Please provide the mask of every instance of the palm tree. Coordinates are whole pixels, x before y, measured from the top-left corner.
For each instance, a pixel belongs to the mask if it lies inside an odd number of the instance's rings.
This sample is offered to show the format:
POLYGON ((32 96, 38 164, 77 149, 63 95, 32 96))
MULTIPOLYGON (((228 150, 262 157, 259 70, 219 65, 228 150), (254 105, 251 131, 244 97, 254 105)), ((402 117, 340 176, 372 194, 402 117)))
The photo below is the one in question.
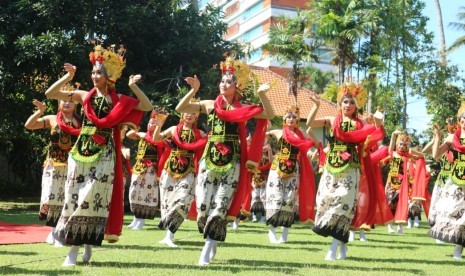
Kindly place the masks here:
POLYGON ((442 62, 445 66, 447 64, 446 53, 446 47, 444 31, 442 15, 440 1, 438 0, 433 1, 435 2, 438 19, 438 27, 440 42, 440 52, 442 60, 442 62))
MULTIPOLYGON (((465 6, 461 6, 463 7, 460 7, 459 12, 457 15, 459 22, 452 22, 448 25, 460 31, 465 31, 465 6)), ((456 41, 449 47, 448 51, 453 51, 459 48, 464 45, 465 45, 465 35, 456 39, 456 41)))
POLYGON ((302 77, 302 68, 306 62, 318 61, 318 57, 315 53, 315 50, 318 46, 318 40, 315 38, 312 26, 308 24, 308 19, 306 14, 298 9, 295 17, 291 17, 283 16, 278 18, 278 22, 270 28, 269 40, 266 44, 262 45, 262 50, 269 53, 272 58, 278 60, 282 65, 288 62, 292 62, 292 67, 289 79, 289 87, 295 99, 295 103, 297 104, 297 89, 302 77))
POLYGON ((323 0, 319 1, 313 1, 309 3, 310 8, 309 13, 311 19, 317 27, 318 35, 322 37, 334 50, 334 55, 333 64, 338 65, 339 77, 339 83, 344 82, 346 69, 356 61, 357 55, 354 49, 354 44, 363 34, 364 30, 375 27, 376 17, 376 13, 371 9, 365 7, 363 1, 353 0, 323 0))

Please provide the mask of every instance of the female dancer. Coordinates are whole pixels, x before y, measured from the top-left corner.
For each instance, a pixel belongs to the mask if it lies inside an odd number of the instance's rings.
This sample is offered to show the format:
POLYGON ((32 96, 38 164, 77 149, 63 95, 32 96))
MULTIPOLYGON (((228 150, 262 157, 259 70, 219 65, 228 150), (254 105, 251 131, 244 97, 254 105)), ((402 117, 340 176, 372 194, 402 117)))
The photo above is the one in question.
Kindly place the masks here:
POLYGON ((65 187, 65 204, 55 232, 55 237, 72 246, 62 266, 72 266, 76 264, 80 244, 85 246, 85 251, 82 257, 84 262, 89 262, 92 252, 92 245, 100 246, 104 238, 110 242, 116 242, 121 233, 123 218, 123 185, 122 180, 121 141, 119 124, 132 119, 138 124, 143 115, 143 111, 148 111, 152 109, 152 103, 137 86, 136 82, 141 79, 139 75, 129 77, 129 86, 138 99, 117 94, 113 87, 114 83, 120 76, 125 64, 121 56, 110 50, 106 50, 98 45, 90 55, 90 59, 93 65, 91 76, 94 87, 90 92, 81 90, 69 91, 60 90, 64 84, 72 79, 76 71, 76 67, 68 63, 63 66, 67 74, 51 86, 46 92, 46 97, 51 98, 82 103, 84 111, 83 126, 77 141, 71 151, 68 160, 68 172, 65 187))
POLYGON ((260 172, 252 175, 252 184, 253 188, 251 196, 251 208, 250 210, 252 214, 252 222, 258 222, 257 213, 261 213, 261 216, 259 222, 265 222, 266 220, 265 204, 266 200, 266 182, 267 182, 272 159, 272 151, 271 146, 269 142, 266 141, 262 150, 262 155, 258 169, 260 172))
MULTIPOLYGON (((381 161, 381 165, 389 162, 390 168, 386 185, 386 196, 396 223, 398 224, 397 229, 397 234, 402 234, 403 230, 402 225, 408 221, 409 210, 416 210, 414 215, 418 215, 420 209, 421 211, 421 201, 414 199, 413 192, 413 187, 419 186, 420 181, 423 187, 426 183, 426 169, 424 159, 424 154, 415 150, 409 148, 410 138, 408 135, 396 129, 392 134, 389 151, 391 155, 381 161)), ((388 230, 390 233, 394 232, 391 222, 388 226, 388 230)))
POLYGON ((257 92, 264 109, 256 105, 243 105, 240 101, 240 93, 249 80, 250 70, 246 65, 229 57, 221 66, 223 75, 219 87, 220 93, 215 100, 204 100, 197 103, 190 102, 201 84, 196 76, 185 79, 193 88, 188 92, 177 106, 176 111, 183 113, 202 112, 208 114, 208 124, 211 129, 208 135, 208 141, 199 164, 199 173, 195 192, 198 216, 197 220, 199 229, 204 235, 206 242, 201 254, 198 265, 208 265, 215 254, 217 242, 225 240, 226 236, 227 220, 233 221, 239 212, 242 203, 250 185, 250 179, 247 174, 246 163, 247 159, 255 161, 255 170, 258 165, 263 144, 267 122, 266 120, 258 120, 253 139, 250 147, 251 151, 256 150, 254 156, 247 152, 246 133, 245 122, 252 118, 270 119, 275 116, 271 105, 264 92, 269 89, 269 85, 261 85, 257 92))
POLYGON ((438 159, 449 150, 452 152, 452 171, 442 188, 436 203, 436 212, 434 224, 428 234, 434 238, 446 242, 456 244, 455 249, 453 254, 453 258, 458 259, 462 258, 463 247, 465 244, 465 195, 464 191, 465 183, 465 151, 465 105, 463 102, 458 114, 459 126, 455 133, 447 137, 441 145, 440 144, 442 139, 440 129, 436 124, 434 130, 433 158, 438 159))
POLYGON ((272 163, 266 186, 266 222, 270 227, 268 236, 271 243, 283 243, 287 242, 288 236, 288 231, 294 222, 295 212, 299 209, 299 214, 302 222, 314 221, 314 208, 313 204, 315 196, 315 187, 313 171, 307 153, 312 146, 319 147, 320 142, 311 131, 308 133, 310 137, 298 128, 299 117, 299 109, 293 105, 283 117, 283 129, 271 130, 268 135, 277 139, 278 143, 278 151, 272 163), (281 238, 277 241, 276 234, 276 227, 282 226, 283 230, 281 238), (311 137, 312 141, 307 140, 311 137))
POLYGON ((44 163, 44 168, 42 178, 42 187, 39 219, 46 221, 46 225, 52 227, 51 231, 46 240, 47 243, 57 246, 62 246, 61 242, 53 237, 53 231, 54 231, 63 208, 64 193, 67 170, 68 153, 74 144, 80 131, 80 119, 75 113, 75 103, 71 101, 59 101, 59 110, 57 115, 48 115, 41 117, 45 110, 46 104, 34 99, 33 103, 37 108, 36 112, 29 117, 25 124, 25 128, 30 130, 45 129, 51 129, 50 144, 48 150, 47 157, 44 163))
MULTIPOLYGON (((365 124, 358 118, 357 109, 363 107, 366 101, 366 92, 363 87, 352 83, 340 85, 338 92, 338 101, 340 110, 335 118, 325 118, 313 120, 314 116, 310 114, 307 122, 307 126, 320 127, 327 125, 331 127, 330 136, 330 150, 328 151, 316 198, 317 211, 313 231, 322 236, 333 236, 333 241, 325 259, 330 260, 335 260, 338 245, 340 245, 340 252, 339 259, 345 259, 348 249, 347 245, 351 224, 360 229, 361 224, 372 220, 369 216, 373 206, 367 206, 369 192, 362 196, 358 196, 359 193, 364 192, 369 188, 368 183, 360 181, 361 177, 361 162, 371 162, 370 155, 365 153, 364 144, 368 135, 374 135, 378 132, 382 132, 382 116, 379 112, 375 113, 375 125, 365 124)), ((314 103, 313 112, 318 109, 319 103, 317 99, 310 97, 314 103)))
POLYGON ((160 178, 161 214, 161 219, 158 226, 161 230, 166 230, 166 237, 159 242, 173 248, 177 246, 173 241, 174 235, 186 217, 194 197, 195 178, 197 174, 198 162, 203 152, 204 147, 207 141, 205 133, 197 128, 196 124, 198 117, 198 113, 183 113, 181 116, 181 121, 177 126, 173 126, 164 131, 160 134, 162 123, 160 120, 156 120, 157 128, 154 134, 154 140, 167 139, 171 139, 171 147, 170 154, 165 165, 160 178))
POLYGON ((134 230, 141 230, 145 223, 145 219, 154 219, 159 205, 159 169, 161 169, 160 161, 165 145, 163 142, 154 143, 150 138, 155 130, 155 125, 150 118, 147 128, 147 132, 137 132, 131 129, 126 136, 132 139, 139 140, 138 149, 135 163, 132 169, 132 173, 131 182, 129 190, 129 199, 131 212, 134 214, 134 219, 128 227, 134 230))

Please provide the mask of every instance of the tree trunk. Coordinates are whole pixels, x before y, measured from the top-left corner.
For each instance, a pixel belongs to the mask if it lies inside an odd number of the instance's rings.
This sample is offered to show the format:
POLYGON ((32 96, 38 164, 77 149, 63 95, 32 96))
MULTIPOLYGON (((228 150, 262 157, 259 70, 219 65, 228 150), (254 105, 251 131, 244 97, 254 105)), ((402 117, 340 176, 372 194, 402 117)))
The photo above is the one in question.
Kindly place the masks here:
POLYGON ((438 27, 440 43, 440 52, 442 61, 442 65, 445 66, 447 65, 446 52, 446 47, 444 31, 443 24, 442 13, 441 9, 440 2, 439 0, 435 0, 436 9, 437 13, 438 27))

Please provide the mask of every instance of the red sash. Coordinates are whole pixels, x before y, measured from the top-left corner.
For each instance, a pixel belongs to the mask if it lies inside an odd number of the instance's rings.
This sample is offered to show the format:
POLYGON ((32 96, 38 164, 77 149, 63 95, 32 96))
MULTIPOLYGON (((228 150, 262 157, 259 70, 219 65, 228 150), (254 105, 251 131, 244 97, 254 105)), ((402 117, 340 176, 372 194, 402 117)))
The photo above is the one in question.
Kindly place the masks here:
POLYGON ((292 131, 287 127, 283 127, 283 136, 286 141, 293 146, 299 148, 298 161, 300 165, 299 174, 300 172, 299 201, 299 213, 301 222, 313 222, 315 218, 314 206, 316 194, 316 190, 313 171, 310 161, 307 155, 307 151, 314 146, 314 141, 306 139, 299 129, 295 128, 294 132, 297 136, 293 135, 292 131))
POLYGON ((246 121, 261 113, 263 109, 257 105, 242 106, 242 105, 236 98, 233 104, 235 109, 231 110, 226 110, 223 108, 225 105, 225 101, 222 95, 219 95, 216 99, 214 105, 215 111, 219 119, 223 121, 238 123, 241 150, 240 171, 239 184, 226 217, 236 218, 247 195, 252 190, 251 181, 251 175, 247 170, 245 165, 247 160, 259 163, 264 142, 267 123, 267 119, 257 119, 256 127, 252 139, 249 152, 247 152, 246 131, 245 125, 246 121))
POLYGON ((90 101, 97 91, 94 87, 87 95, 83 102, 83 106, 84 112, 88 119, 98 128, 113 128, 113 138, 115 145, 115 175, 111 200, 105 234, 107 241, 112 242, 116 242, 117 238, 113 237, 121 235, 123 223, 124 211, 124 187, 122 170, 121 141, 120 132, 118 124, 125 121, 127 116, 138 113, 143 114, 143 111, 134 110, 135 106, 139 103, 139 100, 123 95, 119 97, 114 89, 107 89, 111 98, 113 107, 109 114, 103 118, 98 118, 95 113, 90 102, 90 101))

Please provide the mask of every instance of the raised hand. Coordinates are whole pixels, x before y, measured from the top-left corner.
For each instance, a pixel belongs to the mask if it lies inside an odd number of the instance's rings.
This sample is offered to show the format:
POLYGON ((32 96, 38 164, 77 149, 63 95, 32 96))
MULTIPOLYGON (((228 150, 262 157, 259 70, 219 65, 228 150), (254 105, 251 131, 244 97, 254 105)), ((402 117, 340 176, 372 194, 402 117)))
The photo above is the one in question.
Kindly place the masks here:
POLYGON ((70 74, 71 78, 72 77, 74 76, 77 69, 77 67, 72 65, 73 64, 67 63, 65 63, 64 66, 63 65, 65 71, 70 74))
POLYGON ((44 112, 46 108, 46 104, 43 102, 36 100, 34 100, 33 103, 36 107, 37 110, 41 112, 39 113, 44 113, 44 112))
POLYGON ((258 88, 257 93, 263 93, 269 90, 270 89, 270 85, 269 83, 265 83, 263 84, 258 88))
POLYGON ((132 75, 129 77, 129 81, 128 85, 130 86, 134 84, 135 84, 140 81, 142 77, 141 76, 140 74, 136 75, 132 75))
POLYGON ((186 77, 185 80, 191 87, 196 92, 197 92, 200 86, 200 82, 196 75, 192 76, 194 77, 186 77))

